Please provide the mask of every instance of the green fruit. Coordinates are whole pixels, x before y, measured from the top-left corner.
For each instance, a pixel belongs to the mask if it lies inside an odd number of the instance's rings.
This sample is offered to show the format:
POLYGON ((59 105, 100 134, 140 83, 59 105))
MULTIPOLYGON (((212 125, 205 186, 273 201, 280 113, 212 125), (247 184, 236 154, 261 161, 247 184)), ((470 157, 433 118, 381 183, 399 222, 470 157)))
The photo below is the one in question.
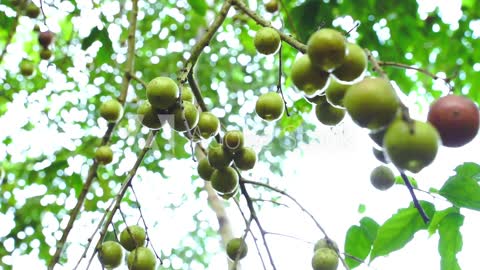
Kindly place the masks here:
POLYGON ((30 61, 25 59, 21 61, 19 66, 20 70, 20 72, 22 75, 27 77, 32 75, 35 69, 35 65, 30 61))
POLYGON ((100 163, 105 165, 111 163, 113 159, 113 152, 109 146, 103 145, 105 146, 102 146, 98 147, 95 153, 95 159, 100 163))
POLYGON ((304 97, 309 103, 315 105, 323 103, 326 101, 325 96, 326 95, 316 95, 312 97, 304 96, 304 97))
POLYGON ((181 97, 182 101, 187 101, 193 103, 194 103, 194 95, 191 88, 187 86, 183 86, 181 90, 181 97))
POLYGON ((224 136, 223 139, 223 148, 231 153, 234 153, 238 151, 243 148, 244 142, 244 137, 242 132, 237 130, 233 130, 231 131, 227 131, 224 136))
POLYGON ((383 191, 388 189, 394 185, 395 183, 395 177, 391 169, 383 165, 377 167, 371 172, 370 177, 371 184, 376 188, 383 191))
POLYGON ((215 170, 211 176, 210 179, 213 188, 218 192, 222 194, 230 193, 234 191, 236 188, 238 184, 239 180, 237 172, 231 167, 226 167, 224 168, 215 170))
POLYGON ((177 131, 185 131, 187 130, 187 126, 185 122, 185 119, 188 125, 188 129, 190 130, 194 129, 197 125, 199 120, 199 113, 197 109, 193 103, 184 100, 183 105, 183 112, 181 106, 182 105, 177 105, 173 111, 174 117, 174 125, 172 128, 177 131))
POLYGON ((322 238, 315 243, 314 248, 314 252, 321 248, 328 248, 334 250, 338 252, 339 250, 338 245, 333 240, 325 238, 322 238))
POLYGON ((145 243, 146 238, 146 234, 145 229, 137 225, 132 225, 122 231, 120 235, 120 242, 121 244, 126 250, 131 251, 138 247, 143 247, 145 243))
POLYGON ((366 78, 361 81, 352 85, 348 88, 344 98, 344 106, 355 123, 361 127, 365 127, 372 130, 380 129, 389 123, 395 118, 399 105, 399 101, 395 92, 395 91, 388 80, 381 78, 366 78))
POLYGON ((272 13, 276 13, 274 12, 278 11, 279 5, 277 1, 278 0, 271 0, 265 4, 265 8, 267 12, 272 13))
POLYGON ((210 181, 210 178, 213 173, 215 169, 210 164, 208 160, 208 158, 203 158, 199 160, 197 168, 197 171, 200 177, 206 181, 210 181))
POLYGON ((259 29, 256 34, 254 38, 254 45, 258 52, 267 55, 275 53, 278 49, 280 45, 281 39, 279 33, 274 29, 270 27, 264 27, 260 29, 259 29))
POLYGON ((106 120, 111 123, 118 121, 122 116, 123 114, 123 109, 122 105, 118 100, 114 99, 111 99, 101 104, 100 109, 100 115, 106 120))
POLYGON ((336 125, 341 122, 345 115, 345 110, 343 109, 337 108, 333 106, 329 103, 328 102, 324 102, 315 106, 315 114, 317 118, 322 124, 331 126, 336 125))
POLYGON ((112 241, 107 241, 103 243, 102 244, 98 252, 98 257, 103 267, 108 268, 114 268, 118 267, 121 263, 123 258, 123 250, 120 244, 116 242, 112 241))
POLYGON ((213 167, 217 169, 221 169, 227 167, 232 163, 233 157, 231 153, 227 151, 220 145, 212 147, 211 146, 208 150, 207 159, 208 157, 209 164, 213 167))
POLYGON ((383 128, 383 129, 372 132, 369 133, 369 137, 380 147, 383 147, 383 141, 387 128, 383 128))
POLYGON ((329 77, 329 73, 313 66, 310 59, 307 55, 302 55, 295 60, 291 68, 291 79, 294 84, 298 89, 303 91, 310 96, 314 94, 318 91, 324 88, 327 83, 329 77))
POLYGON ((40 58, 44 60, 46 60, 50 59, 52 55, 52 51, 51 50, 42 48, 40 51, 40 58))
POLYGON ((225 200, 227 200, 231 198, 237 194, 238 190, 238 184, 237 186, 233 191, 228 193, 219 194, 217 194, 225 200))
POLYGON ((253 168, 256 162, 257 157, 255 152, 252 148, 246 147, 244 147, 239 151, 235 153, 234 158, 234 163, 237 168, 241 170, 249 170, 253 168))
POLYGON ((372 150, 374 155, 377 160, 385 164, 388 164, 389 162, 384 151, 376 148, 377 147, 372 147, 372 150))
POLYGON ((274 121, 279 119, 283 115, 284 109, 284 102, 282 98, 279 93, 273 92, 269 92, 261 95, 258 99, 256 103, 255 109, 258 116, 263 119, 267 121, 274 121))
POLYGON ((148 100, 154 109, 167 109, 173 107, 176 103, 179 96, 179 89, 175 81, 170 78, 166 77, 157 77, 152 80, 147 84, 146 91, 148 100))
POLYGON ((199 133, 199 134, 202 138, 207 139, 209 138, 217 135, 220 129, 220 122, 218 118, 213 114, 210 112, 201 112, 199 118, 198 124, 197 125, 199 133))
POLYGON ((347 53, 344 60, 343 64, 337 68, 333 72, 334 76, 340 80, 349 82, 355 80, 363 74, 367 67, 367 56, 365 52, 361 47, 356 44, 352 43, 347 43, 347 53))
POLYGON ((410 124, 402 120, 396 120, 387 129, 383 142, 383 146, 388 157, 395 166, 402 170, 407 170, 414 173, 417 173, 425 167, 432 163, 437 153, 440 139, 438 131, 429 123, 426 123, 415 120, 410 124))
POLYGON ((128 267, 129 270, 154 270, 156 265, 156 258, 154 254, 149 248, 145 247, 139 247, 135 249, 128 255, 127 263, 128 267))
POLYGON ((313 34, 310 37, 307 44, 307 53, 313 65, 318 67, 326 71, 339 67, 344 61, 346 54, 347 47, 345 37, 341 33, 336 30, 327 28, 323 28, 318 30, 313 34))
POLYGON ((327 101, 332 105, 340 108, 344 108, 344 104, 343 102, 347 89, 351 86, 339 82, 338 80, 333 77, 331 77, 328 87, 326 89, 325 93, 327 101))
POLYGON ((38 7, 32 2, 30 2, 27 6, 25 10, 25 13, 28 17, 33 18, 37 18, 39 15, 41 11, 39 7, 38 7))
POLYGON ((160 129, 166 121, 162 121, 159 116, 159 115, 152 107, 150 103, 146 99, 139 107, 137 111, 139 115, 141 122, 144 126, 154 130, 160 129))
POLYGON ((248 247, 244 240, 241 238, 233 238, 227 243, 226 247, 226 251, 229 258, 233 261, 235 261, 238 255, 238 260, 242 259, 247 255, 248 251, 248 247))
POLYGON ((339 262, 338 256, 335 251, 329 248, 320 248, 314 252, 314 255, 312 259, 312 266, 314 270, 336 270, 338 267, 338 260, 339 262))

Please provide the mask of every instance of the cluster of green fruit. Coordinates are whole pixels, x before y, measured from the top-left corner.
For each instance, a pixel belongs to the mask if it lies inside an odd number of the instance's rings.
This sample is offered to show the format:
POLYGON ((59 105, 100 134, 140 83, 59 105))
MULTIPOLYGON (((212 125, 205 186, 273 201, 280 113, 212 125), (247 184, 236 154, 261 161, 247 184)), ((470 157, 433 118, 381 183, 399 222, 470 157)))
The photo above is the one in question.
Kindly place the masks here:
POLYGON ((248 251, 248 247, 246 243, 243 238, 234 238, 230 240, 229 240, 226 246, 226 251, 227 255, 232 261, 239 260, 243 259, 247 255, 248 251))
POLYGON ((242 132, 237 130, 226 131, 223 137, 222 144, 219 144, 214 141, 210 144, 207 153, 207 157, 200 159, 198 165, 197 170, 200 177, 206 181, 210 181, 213 187, 224 199, 228 199, 234 195, 237 192, 238 188, 239 179, 237 171, 232 167, 232 163, 237 168, 241 170, 251 170, 255 165, 257 157, 255 152, 252 148, 244 146, 244 136, 242 132))
POLYGON ((311 263, 314 270, 337 270, 339 262, 338 254, 339 250, 337 244, 333 241, 327 238, 323 238, 316 242, 314 246, 314 254, 311 263))
POLYGON ((113 241, 104 241, 98 251, 98 258, 104 268, 111 269, 118 267, 122 263, 123 257, 123 249, 127 250, 129 253, 127 257, 127 265, 129 270, 154 270, 156 265, 156 258, 152 250, 146 247, 145 248, 146 237, 146 233, 144 229, 137 225, 126 227, 120 234, 120 243, 113 241))
POLYGON ((17 7, 19 10, 24 12, 26 16, 27 16, 33 19, 38 17, 39 16, 41 12, 40 8, 31 1, 29 0, 12 0, 12 5, 17 7))

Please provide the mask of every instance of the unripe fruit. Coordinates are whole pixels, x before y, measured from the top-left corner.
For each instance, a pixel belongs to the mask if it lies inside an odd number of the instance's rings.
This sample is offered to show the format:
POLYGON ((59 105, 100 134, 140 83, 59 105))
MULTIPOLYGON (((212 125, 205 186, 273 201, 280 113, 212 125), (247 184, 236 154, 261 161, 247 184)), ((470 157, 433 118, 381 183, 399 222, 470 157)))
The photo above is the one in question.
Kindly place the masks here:
POLYGON ((122 116, 123 114, 123 109, 122 105, 118 100, 114 99, 111 99, 101 104, 100 109, 100 115, 106 120, 111 123, 118 121, 122 116))
POLYGON ((128 255, 127 263, 128 267, 129 270, 154 270, 156 265, 156 258, 154 254, 149 248, 145 247, 139 247, 135 249, 128 255))
POLYGON ((209 163, 211 166, 217 169, 221 169, 229 166, 232 162, 233 158, 232 154, 227 151, 220 145, 216 146, 213 146, 208 149, 208 153, 207 155, 209 163))
POLYGON ((436 128, 440 135, 441 139, 443 145, 449 147, 459 147, 468 143, 474 139, 478 132, 479 128, 479 111, 476 105, 471 100, 466 97, 454 95, 448 95, 436 100, 431 106, 428 115, 428 121, 436 128))
POLYGON ((381 162, 385 164, 386 164, 390 163, 384 151, 376 148, 377 147, 372 147, 372 151, 376 159, 381 162))
POLYGON ((25 13, 28 17, 33 18, 37 18, 39 15, 41 11, 39 7, 38 7, 32 2, 30 2, 27 6, 25 10, 25 13))
POLYGON ((318 67, 326 71, 339 67, 344 61, 346 53, 346 42, 345 38, 341 33, 336 30, 327 28, 323 28, 318 30, 313 34, 310 37, 307 44, 307 53, 313 65, 318 67))
POLYGON ((331 126, 336 125, 341 122, 345 115, 345 110, 343 109, 337 108, 333 106, 325 100, 323 103, 319 103, 319 104, 315 106, 315 114, 317 118, 322 124, 331 126))
POLYGON ((377 189, 383 191, 388 189, 394 185, 395 183, 395 177, 391 169, 383 165, 377 167, 371 172, 370 177, 371 184, 377 189))
POLYGON ((157 77, 152 80, 147 84, 146 91, 148 100, 153 108, 160 109, 167 109, 173 107, 176 103, 179 96, 179 90, 178 86, 175 81, 170 78, 166 77, 157 77))
POLYGON ((107 241, 103 243, 102 244, 98 252, 98 256, 100 263, 101 261, 102 266, 109 269, 118 267, 121 263, 123 258, 123 250, 120 244, 116 242, 112 241, 107 241))
POLYGON ((150 103, 146 99, 139 107, 137 111, 139 115, 141 122, 144 126, 154 130, 160 129, 166 121, 167 120, 160 119, 159 115, 152 107, 150 103))
POLYGON ((440 137, 437 131, 430 123, 426 123, 415 120, 410 124, 402 120, 395 120, 388 128, 384 137, 383 146, 388 157, 394 165, 400 169, 416 173, 432 163, 437 153, 440 137))
POLYGON ((143 247, 145 243, 146 238, 146 234, 145 229, 137 225, 132 225, 122 231, 120 235, 120 242, 121 244, 126 250, 131 251, 139 247, 143 247))
POLYGON ((33 62, 25 59, 21 61, 19 65, 20 71, 20 72, 22 75, 27 77, 32 75, 34 71, 35 67, 33 63, 33 62))
POLYGON ((52 51, 48 49, 42 48, 40 51, 40 58, 44 60, 46 60, 50 59, 52 55, 52 51))
POLYGON ((183 86, 181 90, 181 97, 182 101, 187 101, 193 103, 194 103, 194 95, 191 88, 187 86, 183 86))
POLYGON ((291 77, 292 81, 298 89, 302 90, 309 96, 314 94, 318 91, 323 89, 327 83, 329 77, 329 73, 318 68, 313 66, 310 59, 308 55, 302 55, 295 60, 291 68, 291 77))
POLYGON ((280 36, 276 30, 270 27, 264 27, 260 29, 259 29, 256 34, 254 38, 254 45, 258 52, 267 55, 275 53, 278 49, 280 45, 281 40, 280 36))
POLYGON ((210 112, 201 112, 199 118, 198 124, 197 125, 199 134, 202 138, 207 139, 209 138, 217 135, 220 129, 220 122, 218 118, 215 115, 210 112))
POLYGON ((210 182, 211 182, 213 188, 218 192, 224 194, 233 192, 237 186, 239 181, 237 172, 231 167, 227 167, 220 169, 216 169, 212 174, 210 178, 210 182))
POLYGON ((226 193, 222 193, 224 194, 219 193, 218 195, 224 199, 225 200, 227 200, 231 198, 237 194, 238 190, 238 184, 237 186, 232 192, 226 193))
POLYGON ((332 77, 331 76, 329 84, 326 89, 325 91, 325 95, 327 99, 328 102, 335 107, 344 108, 344 104, 343 101, 348 88, 351 86, 346 84, 340 83, 336 78, 332 77))
POLYGON ((330 239, 324 238, 322 238, 315 243, 314 248, 314 252, 321 248, 328 248, 334 250, 336 250, 338 253, 339 249, 338 246, 336 242, 330 239))
POLYGON ((283 115, 284 109, 284 102, 282 98, 279 93, 273 92, 269 92, 261 95, 257 100, 255 109, 258 116, 263 119, 267 121, 274 121, 279 119, 283 115))
POLYGON ((226 247, 226 251, 229 258, 233 261, 238 257, 238 260, 242 259, 247 255, 248 251, 248 247, 245 242, 242 238, 233 238, 227 243, 226 247))
POLYGON ((199 160, 197 168, 197 171, 200 177, 206 181, 210 181, 210 178, 213 173, 215 169, 210 164, 207 157, 206 159, 206 157, 199 160))
POLYGON ((383 141, 387 128, 383 128, 383 129, 378 130, 369 133, 369 137, 373 140, 372 141, 376 143, 376 145, 382 148, 383 148, 383 141))
POLYGON ((234 158, 234 163, 237 168, 241 170, 249 170, 253 168, 256 162, 257 157, 255 152, 252 148, 246 147, 244 147, 239 151, 235 153, 234 158))
POLYGON ((320 249, 316 250, 312 259, 312 266, 314 270, 336 270, 338 267, 338 260, 339 262, 338 255, 332 249, 328 248, 318 248, 320 249))
POLYGON ((187 127, 186 122, 188 125, 188 129, 191 130, 197 126, 199 118, 199 113, 196 107, 191 102, 185 101, 183 103, 183 112, 181 106, 182 105, 177 105, 173 112, 174 116, 174 125, 172 128, 177 131, 187 131, 187 127))
POLYGON ((276 13, 274 12, 278 11, 279 5, 277 0, 271 0, 265 4, 265 8, 267 12, 272 13, 276 13))
POLYGON ((223 148, 231 153, 234 153, 242 148, 244 144, 244 137, 242 132, 237 130, 233 130, 231 131, 227 131, 224 136, 223 139, 223 148))
POLYGON ((358 78, 363 74, 367 67, 367 56, 365 52, 361 47, 356 44, 352 43, 347 43, 347 53, 344 60, 343 64, 335 69, 333 72, 334 76, 340 80, 349 82, 354 80, 358 78))
POLYGON ((304 98, 311 104, 316 105, 321 104, 325 102, 325 95, 316 95, 312 97, 304 96, 304 98))
POLYGON ((98 147, 95 153, 95 159, 100 163, 105 165, 111 163, 113 159, 113 152, 109 146, 103 145, 105 146, 102 146, 98 147))
POLYGON ((361 81, 350 86, 345 94, 343 103, 350 116, 357 125, 374 130, 380 129, 389 123, 395 118, 399 105, 399 100, 393 88, 388 80, 381 78, 366 78, 361 81))
POLYGON ((48 46, 52 43, 54 36, 53 32, 49 31, 43 31, 45 32, 40 32, 38 35, 38 40, 40 44, 43 48, 48 48, 48 46))

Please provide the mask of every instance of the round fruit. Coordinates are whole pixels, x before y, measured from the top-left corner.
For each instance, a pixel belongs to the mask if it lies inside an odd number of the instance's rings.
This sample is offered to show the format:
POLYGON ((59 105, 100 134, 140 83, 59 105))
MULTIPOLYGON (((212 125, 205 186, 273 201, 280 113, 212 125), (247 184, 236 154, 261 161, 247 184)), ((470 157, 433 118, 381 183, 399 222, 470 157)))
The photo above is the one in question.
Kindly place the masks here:
POLYGON ((53 32, 49 31, 43 31, 45 32, 40 32, 38 35, 38 40, 40 44, 43 48, 46 48, 52 43, 54 36, 53 32))
POLYGON ((223 143, 224 149, 232 153, 234 153, 238 151, 243 148, 244 142, 244 137, 242 132, 237 130, 233 130, 231 131, 227 131, 224 136, 223 139, 223 143))
POLYGON ((117 121, 122 117, 123 113, 123 109, 122 105, 118 100, 114 99, 110 99, 102 104, 100 107, 100 115, 106 120, 111 123, 117 121))
POLYGON ((338 260, 339 262, 338 256, 335 251, 329 248, 318 248, 320 249, 316 250, 312 259, 312 266, 314 270, 336 270, 338 267, 338 260))
POLYGON ((339 250, 338 245, 333 240, 325 238, 322 238, 315 243, 314 248, 314 252, 321 248, 328 248, 334 250, 338 252, 339 250))
POLYGON ((209 138, 217 135, 220 129, 220 122, 218 118, 213 114, 210 112, 201 112, 199 118, 199 120, 197 125, 199 132, 199 134, 202 138, 207 139, 209 138))
POLYGON ((231 167, 226 167, 224 168, 215 170, 211 176, 210 179, 213 188, 218 192, 224 194, 233 192, 237 186, 239 181, 237 172, 231 167))
POLYGON ((347 43, 347 53, 344 60, 343 64, 337 68, 333 72, 334 76, 340 80, 349 82, 355 80, 363 74, 367 67, 367 56, 365 52, 361 47, 356 44, 352 43, 347 43))
POLYGON ((98 257, 100 261, 104 268, 109 268, 109 269, 118 267, 121 263, 123 258, 123 250, 120 244, 116 242, 112 241, 107 241, 103 243, 102 244, 98 252, 98 257))
POLYGON ((474 139, 478 132, 479 128, 479 111, 476 105, 471 100, 466 97, 454 95, 448 95, 436 100, 431 106, 428 115, 428 121, 436 128, 440 135, 441 139, 443 145, 449 147, 459 147, 468 143, 474 139))
POLYGON ((267 55, 275 53, 278 49, 280 45, 281 40, 280 36, 276 30, 270 27, 264 27, 260 29, 259 29, 256 34, 254 38, 254 45, 258 52, 267 55))
POLYGON ((210 178, 213 173, 215 169, 210 164, 208 160, 208 158, 203 158, 199 160, 197 168, 197 171, 200 177, 206 181, 210 181, 210 178))
POLYGON ((413 120, 413 123, 408 123, 402 120, 395 120, 388 128, 384 137, 383 144, 386 154, 393 164, 400 169, 417 173, 425 167, 432 163, 437 153, 440 137, 436 129, 431 124, 413 120))
POLYGON ((32 2, 30 2, 27 6, 25 10, 25 13, 28 17, 33 18, 37 18, 39 15, 41 11, 39 7, 38 7, 32 2))
POLYGON ((33 73, 35 68, 34 63, 28 60, 22 60, 20 63, 19 67, 20 69, 20 73, 24 76, 31 76, 33 73))
POLYGON ((248 247, 244 240, 241 238, 233 238, 227 243, 226 247, 226 251, 229 258, 233 261, 237 259, 237 255, 239 260, 242 259, 247 255, 248 251, 248 247))
POLYGON ((326 97, 328 102, 332 105, 337 107, 344 108, 344 104, 343 102, 345 94, 347 90, 350 86, 339 82, 338 80, 331 76, 329 84, 326 89, 325 92, 326 97))
POLYGON ((141 122, 144 126, 154 130, 160 129, 166 121, 161 121, 161 120, 158 113, 153 109, 150 103, 146 100, 139 107, 137 111, 139 115, 141 122))
POLYGON ((170 108, 175 105, 179 96, 179 89, 175 81, 170 78, 166 77, 157 77, 150 81, 147 85, 146 89, 147 97, 150 103, 154 108, 159 109, 166 109, 170 108))
POLYGON ((267 12, 272 13, 276 13, 274 12, 278 11, 279 5, 277 1, 278 0, 271 0, 265 4, 265 8, 267 12))
POLYGON ((48 49, 42 48, 40 51, 40 58, 44 60, 46 60, 50 59, 52 55, 52 51, 48 49))
POLYGON ((323 28, 318 30, 313 34, 310 37, 307 44, 307 53, 313 65, 318 67, 326 71, 339 67, 344 61, 346 54, 346 42, 345 38, 341 33, 336 30, 327 28, 323 28))
POLYGON ((253 168, 256 162, 257 157, 255 152, 252 148, 246 147, 244 147, 239 151, 235 153, 234 158, 234 163, 237 168, 241 170, 249 170, 253 168))
POLYGON ((393 88, 388 80, 381 78, 366 78, 361 81, 352 85, 348 88, 344 98, 344 105, 354 122, 361 127, 365 127, 374 130, 384 127, 395 118, 399 105, 399 101, 393 88))
POLYGON ((311 95, 315 94, 318 90, 322 90, 325 86, 329 78, 329 73, 313 66, 310 59, 307 55, 302 55, 295 60, 291 68, 291 77, 292 81, 298 89, 304 91, 307 95, 311 95))
POLYGON ((370 177, 371 184, 376 188, 383 191, 388 189, 394 185, 395 183, 395 177, 391 169, 383 165, 377 167, 371 172, 370 177))
POLYGON ((331 126, 336 125, 340 122, 341 122, 345 115, 345 110, 340 108, 337 108, 333 106, 329 103, 325 101, 325 102, 319 104, 315 106, 315 114, 317 118, 322 124, 331 126))
POLYGON ((156 265, 156 258, 154 254, 149 248, 145 247, 139 247, 135 249, 128 255, 127 263, 128 267, 129 270, 154 270, 156 265))
POLYGON ((383 141, 387 128, 385 128, 372 132, 369 133, 369 137, 378 145, 376 146, 383 147, 383 141))
POLYGON ((259 117, 267 121, 274 121, 279 119, 283 115, 284 109, 284 102, 280 94, 273 92, 269 92, 261 95, 258 99, 256 103, 255 110, 259 117))
POLYGON ((145 243, 146 238, 146 234, 145 229, 137 225, 133 225, 126 228, 121 232, 120 237, 120 242, 121 244, 126 250, 131 251, 138 247, 143 247, 145 243))
POLYGON ((304 97, 308 102, 314 105, 320 104, 324 102, 325 102, 325 95, 316 95, 312 97, 304 96, 304 97))
POLYGON ((220 196, 225 200, 227 200, 231 198, 237 194, 238 190, 238 185, 233 191, 228 193, 218 194, 220 196))
POLYGON ((194 95, 190 87, 186 86, 183 86, 181 92, 181 97, 182 101, 187 101, 193 103, 194 101, 194 95))
POLYGON ((177 131, 186 131, 187 127, 186 123, 187 123, 189 127, 187 128, 191 130, 197 126, 199 119, 199 113, 197 109, 193 103, 184 100, 183 105, 183 112, 181 107, 181 105, 176 106, 176 107, 173 112, 174 116, 174 125, 172 128, 177 131))
POLYGON ((105 146, 102 146, 98 147, 95 153, 95 159, 100 163, 105 165, 111 163, 113 159, 113 152, 109 146, 103 145, 105 146))
POLYGON ((217 146, 209 147, 207 156, 208 158, 209 164, 213 167, 217 169, 221 169, 229 166, 233 160, 233 156, 220 145, 217 146))
POLYGON ((374 155, 377 160, 385 164, 388 164, 389 162, 384 151, 376 148, 377 147, 372 147, 372 150, 374 155))

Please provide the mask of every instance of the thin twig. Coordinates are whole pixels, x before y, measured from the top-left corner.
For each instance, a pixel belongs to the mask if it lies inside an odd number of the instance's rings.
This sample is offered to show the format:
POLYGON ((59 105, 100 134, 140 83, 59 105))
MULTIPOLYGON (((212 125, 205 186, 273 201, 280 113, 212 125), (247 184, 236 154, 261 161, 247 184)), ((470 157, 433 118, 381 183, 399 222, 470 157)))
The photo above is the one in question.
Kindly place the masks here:
POLYGON ((129 72, 125 73, 132 79, 138 82, 146 89, 147 87, 147 83, 134 74, 129 72))
POLYGON ((413 200, 414 205, 417 209, 423 220, 425 224, 428 224, 430 220, 423 208, 420 204, 414 192, 413 187, 408 178, 405 174, 404 172, 400 171, 400 174, 404 182, 408 189, 413 200))
POLYGON ((280 45, 280 46, 278 54, 279 54, 279 65, 278 78, 277 89, 277 93, 281 93, 280 94, 284 103, 284 106, 287 117, 290 117, 290 114, 288 108, 287 103, 284 96, 282 89, 282 70, 283 72, 282 63, 282 48, 283 46, 281 42, 280 45))

